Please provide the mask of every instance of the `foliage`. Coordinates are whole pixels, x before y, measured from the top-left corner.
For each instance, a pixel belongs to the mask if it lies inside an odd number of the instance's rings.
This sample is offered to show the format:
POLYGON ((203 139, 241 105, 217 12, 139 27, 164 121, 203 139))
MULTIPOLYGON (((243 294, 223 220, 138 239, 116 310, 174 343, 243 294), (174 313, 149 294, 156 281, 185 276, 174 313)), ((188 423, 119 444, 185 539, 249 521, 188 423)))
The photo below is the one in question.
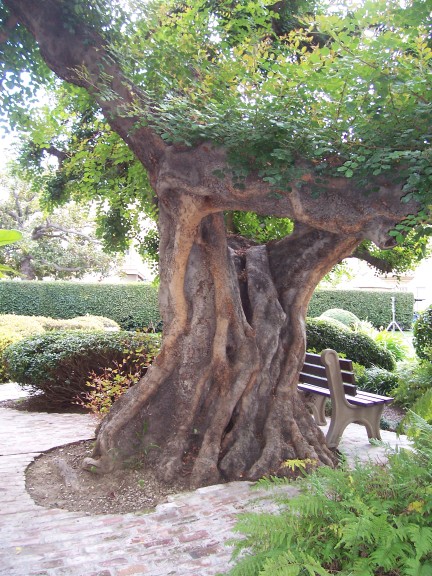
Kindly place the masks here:
POLYGON ((40 334, 45 331, 56 330, 119 330, 118 324, 108 318, 92 316, 87 316, 64 320, 55 319, 39 316, 24 316, 12 314, 0 315, 0 375, 1 381, 5 382, 9 380, 9 374, 3 359, 3 352, 12 343, 32 335, 40 334))
POLYGON ((309 306, 308 315, 311 317, 318 317, 328 309, 337 308, 342 308, 351 312, 362 320, 367 320, 372 323, 374 327, 378 328, 387 327, 392 320, 392 305, 391 298, 395 296, 396 317, 398 324, 404 329, 410 329, 412 323, 414 304, 414 294, 406 292, 361 290, 341 290, 315 290, 309 306))
POLYGON ((5 382, 9 381, 9 375, 3 357, 4 352, 9 345, 31 335, 42 333, 45 330, 42 324, 38 319, 31 317, 8 315, 0 315, 0 382, 5 382))
POLYGON ((22 338, 22 336, 17 333, 11 332, 0 326, 0 383, 4 383, 9 381, 9 375, 4 362, 3 355, 4 352, 8 346, 22 338))
POLYGON ((0 329, 7 332, 16 334, 21 337, 24 337, 37 334, 44 332, 44 327, 42 319, 31 316, 27 316, 11 314, 0 314, 0 329))
MULTIPOLYGON (((19 231, 15 230, 10 230, 0 229, 0 247, 6 246, 15 242, 22 239, 22 235, 19 231)), ((0 264, 0 278, 4 277, 7 273, 12 274, 16 274, 16 270, 9 266, 4 264, 0 264)))
POLYGON ((145 348, 148 344, 154 351, 158 342, 157 335, 123 332, 112 332, 56 331, 46 333, 22 340, 8 347, 4 354, 4 359, 11 379, 25 386, 30 386, 33 393, 43 393, 50 405, 69 405, 83 399, 89 391, 87 384, 91 373, 100 374, 108 367, 113 367, 115 362, 122 362, 126 350, 145 348))
POLYGON ((36 317, 37 319, 42 325, 45 331, 64 330, 119 330, 120 326, 113 320, 100 316, 95 316, 87 315, 85 316, 81 316, 69 319, 57 319, 42 317, 36 317))
POLYGON ((232 216, 231 226, 233 232, 245 237, 253 240, 259 243, 265 243, 272 240, 281 239, 292 233, 294 226, 292 220, 285 218, 277 218, 264 216, 249 212, 234 212, 232 216))
POLYGON ((422 260, 430 256, 431 250, 430 236, 432 231, 428 227, 424 227, 422 236, 419 230, 407 232, 403 239, 399 237, 400 243, 391 250, 381 250, 370 241, 363 241, 354 253, 355 256, 366 261, 371 266, 380 272, 386 274, 391 273, 398 276, 413 271, 422 260))
POLYGON ((102 277, 106 276, 118 267, 120 263, 119 257, 108 256, 102 250, 100 241, 95 237, 95 225, 90 203, 84 207, 70 202, 67 207, 54 208, 49 212, 43 205, 40 192, 34 181, 32 186, 16 176, 9 175, 1 178, 1 183, 9 193, 8 197, 0 201, 0 225, 17 228, 21 233, 22 241, 0 252, 1 261, 19 271, 27 279, 41 279, 48 277, 59 279, 80 278, 89 273, 94 273, 102 277))
POLYGON ((432 362, 432 305, 429 308, 421 313, 414 325, 413 332, 413 343, 416 353, 419 358, 432 362))
POLYGON ((348 329, 341 330, 330 322, 323 319, 307 318, 306 325, 307 348, 320 352, 324 349, 329 348, 336 350, 338 353, 366 367, 376 366, 391 371, 395 369, 395 362, 391 354, 379 346, 368 335, 357 333, 348 329))
POLYGON ((333 308, 326 311, 322 313, 320 317, 325 319, 330 318, 335 319, 339 321, 348 327, 352 328, 359 322, 359 318, 353 313, 343 309, 339 308, 333 308))
POLYGON ((356 382, 359 388, 366 391, 387 396, 391 396, 398 383, 398 378, 396 373, 375 366, 365 369, 363 373, 359 376, 356 373, 356 382))
MULTIPOLYGON (((391 454, 387 466, 357 462, 351 469, 345 461, 339 469, 321 467, 296 482, 301 492, 298 496, 284 496, 283 491, 278 491, 275 497, 279 512, 273 513, 250 513, 242 515, 235 528, 244 538, 234 541, 237 565, 229 572, 230 576, 260 576, 290 575, 328 576, 335 574, 342 576, 425 576, 432 572, 432 514, 431 501, 432 427, 419 417, 412 414, 414 451, 404 450, 391 454)), ((258 485, 269 487, 285 486, 289 481, 285 479, 262 480, 258 485)))
MULTIPOLYGON (((413 405, 411 410, 425 420, 428 424, 432 424, 432 388, 429 388, 422 396, 417 399, 413 405)), ((409 418, 409 414, 402 422, 402 429, 406 426, 410 427, 411 423, 409 418)))
POLYGON ((427 361, 418 362, 417 361, 400 363, 397 368, 398 384, 394 392, 395 402, 404 408, 412 408, 417 400, 419 400, 427 391, 431 389, 432 383, 432 363, 427 361))
POLYGON ((87 384, 90 389, 82 398, 81 404, 101 419, 111 408, 113 403, 125 393, 129 388, 137 383, 144 375, 159 351, 160 343, 159 339, 152 340, 148 339, 143 347, 124 349, 124 356, 121 361, 114 362, 112 366, 104 368, 101 373, 91 372, 87 384))
POLYGON ((71 318, 88 315, 103 316, 114 320, 125 330, 146 329, 155 329, 161 324, 158 302, 158 292, 156 287, 142 283, 114 284, 99 284, 64 282, 24 282, 1 281, 0 286, 0 313, 42 316, 54 318, 71 318))
MULTIPOLYGON (((124 71, 143 93, 143 98, 124 104, 123 118, 138 117, 167 141, 188 147, 207 141, 226 148, 239 188, 252 170, 274 186, 276 194, 289 191, 286 182, 295 179, 301 190, 303 172, 295 163, 300 158, 310 161, 318 178, 336 175, 354 179, 371 192, 371 175, 389 177, 398 172, 408 198, 419 197, 427 207, 432 176, 430 167, 431 51, 428 30, 430 15, 424 2, 407 3, 370 1, 349 10, 341 3, 329 10, 315 2, 237 2, 233 7, 225 2, 201 1, 130 3, 127 10, 112 2, 101 1, 65 3, 68 17, 64 28, 74 31, 82 20, 106 35, 112 53, 121 63, 124 71)), ((3 110, 15 125, 26 131, 29 140, 22 161, 36 177, 42 156, 53 146, 67 156, 53 175, 43 183, 46 196, 53 203, 62 203, 69 198, 96 199, 98 206, 98 233, 108 247, 123 249, 133 236, 150 245, 154 238, 139 233, 139 213, 155 218, 156 213, 145 171, 101 116, 93 100, 83 89, 56 83, 36 52, 29 34, 21 26, 12 30, 4 49, 7 78, 3 110), (40 84, 48 86, 51 102, 25 115, 20 98, 33 99, 40 84), (24 93, 22 78, 23 69, 30 76, 24 93)), ((416 223, 430 235, 425 212, 402 223, 394 233, 399 242, 416 223)), ((281 234, 280 224, 265 217, 245 214, 240 218, 249 230, 247 219, 265 219, 265 232, 281 234)), ((102 97, 109 101, 111 88, 107 84, 102 97)), ((319 181, 313 194, 320 196, 319 181)), ((262 237, 260 226, 253 233, 262 237)))
POLYGON ((374 341, 390 352, 397 362, 407 359, 410 355, 410 348, 401 332, 381 330, 381 331, 376 332, 373 336, 374 341))
POLYGON ((259 170, 263 178, 282 191, 295 170, 294 160, 298 155, 315 161, 320 174, 337 173, 366 182, 370 181, 370 175, 390 174, 392 169, 403 169, 407 194, 428 194, 430 186, 428 136, 430 105, 430 57, 426 28, 417 25, 428 16, 419 9, 419 4, 406 6, 403 12, 397 2, 371 3, 354 11, 341 9, 325 14, 321 11, 304 18, 303 27, 291 31, 281 39, 274 36, 272 10, 264 3, 242 3, 226 20, 203 2, 184 2, 181 10, 170 12, 157 7, 147 20, 140 22, 140 33, 152 35, 153 43, 151 47, 135 34, 136 50, 127 45, 118 48, 130 63, 129 68, 146 87, 148 94, 158 102, 156 111, 139 110, 142 118, 167 141, 190 146, 205 140, 224 146, 240 174, 249 171, 252 157, 254 170, 259 170), (133 59, 146 58, 147 68, 138 72, 133 59), (317 30, 328 39, 325 43, 316 42, 313 34, 317 30), (154 30, 154 22, 164 23, 154 30), (232 41, 233 29, 236 39, 234 47, 232 41), (413 115, 422 120, 414 123, 413 115))

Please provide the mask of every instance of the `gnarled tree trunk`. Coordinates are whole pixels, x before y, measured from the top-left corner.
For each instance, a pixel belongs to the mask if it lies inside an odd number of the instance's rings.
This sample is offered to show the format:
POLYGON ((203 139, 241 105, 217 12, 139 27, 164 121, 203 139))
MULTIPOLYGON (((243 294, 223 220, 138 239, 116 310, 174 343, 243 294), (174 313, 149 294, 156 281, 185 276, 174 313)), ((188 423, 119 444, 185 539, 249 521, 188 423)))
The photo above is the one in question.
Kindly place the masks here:
POLYGON ((297 392, 296 385, 305 350, 305 316, 309 300, 318 281, 336 262, 353 251, 358 239, 316 230, 305 225, 298 225, 292 236, 266 246, 249 244, 239 237, 227 238, 222 213, 210 214, 200 221, 201 203, 189 197, 172 195, 161 210, 161 308, 164 318, 164 339, 161 353, 144 379, 121 399, 103 422, 99 431, 95 455, 87 464, 107 470, 140 453, 147 452, 147 458, 155 459, 164 478, 174 478, 180 474, 190 474, 191 486, 235 479, 256 479, 267 473, 278 474, 285 459, 309 458, 328 465, 334 464, 334 456, 327 448, 321 431, 314 423, 297 392))

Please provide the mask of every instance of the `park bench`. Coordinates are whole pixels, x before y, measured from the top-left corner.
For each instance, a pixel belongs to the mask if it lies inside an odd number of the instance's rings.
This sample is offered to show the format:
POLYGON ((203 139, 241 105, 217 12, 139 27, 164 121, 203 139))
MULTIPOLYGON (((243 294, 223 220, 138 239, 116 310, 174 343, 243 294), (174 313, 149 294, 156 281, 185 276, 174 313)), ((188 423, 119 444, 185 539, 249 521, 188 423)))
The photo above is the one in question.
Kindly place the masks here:
POLYGON ((307 353, 303 367, 299 377, 298 389, 302 392, 307 394, 312 413, 317 424, 321 426, 326 425, 325 410, 326 399, 331 399, 331 420, 329 429, 326 436, 327 445, 332 448, 337 447, 345 429, 351 422, 365 425, 369 439, 381 440, 380 431, 380 419, 385 405, 392 402, 393 398, 362 391, 357 388, 351 360, 340 358, 335 350, 327 349, 320 354, 307 353))

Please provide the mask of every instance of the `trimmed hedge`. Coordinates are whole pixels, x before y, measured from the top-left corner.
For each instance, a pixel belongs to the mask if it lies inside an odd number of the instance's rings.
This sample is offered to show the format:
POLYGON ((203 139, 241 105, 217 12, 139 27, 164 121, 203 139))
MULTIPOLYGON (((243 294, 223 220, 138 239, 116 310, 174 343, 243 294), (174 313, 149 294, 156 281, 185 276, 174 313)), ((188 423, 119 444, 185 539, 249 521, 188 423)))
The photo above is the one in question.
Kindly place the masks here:
POLYGON ((307 350, 314 350, 319 354, 323 349, 330 348, 336 350, 339 354, 343 354, 348 358, 368 368, 374 366, 380 367, 386 370, 393 371, 396 367, 396 363, 392 354, 374 342, 374 340, 365 334, 355 332, 349 329, 343 330, 333 325, 332 320, 328 321, 324 319, 307 318, 306 322, 307 350))
POLYGON ((115 332, 53 331, 27 338, 10 345, 3 353, 3 358, 11 379, 21 385, 30 387, 32 392, 44 394, 46 400, 52 405, 66 406, 76 402, 78 398, 84 398, 89 391, 87 384, 91 373, 100 374, 106 368, 115 367, 115 363, 121 362, 126 356, 130 356, 130 366, 135 364, 134 351, 147 350, 155 357, 160 347, 160 335, 135 332, 115 332))
MULTIPOLYGON (((141 283, 119 284, 99 284, 63 282, 0 281, 0 314, 15 314, 67 319, 88 314, 108 317, 115 321, 125 330, 133 330, 147 328, 161 328, 161 322, 158 303, 158 289, 152 285, 141 283)), ((392 320, 391 305, 391 297, 395 296, 396 320, 402 329, 410 329, 412 325, 414 302, 414 295, 410 293, 390 291, 352 290, 317 290, 312 297, 307 316, 316 317, 333 308, 342 308, 353 313, 362 320, 368 320, 377 328, 388 326, 392 320)))
POLYGON ((379 328, 388 326, 392 320, 392 305, 391 298, 395 296, 396 318, 397 322, 403 330, 407 330, 411 329, 413 317, 414 305, 414 295, 410 292, 363 290, 333 290, 315 290, 309 306, 308 316, 313 317, 317 317, 322 315, 327 310, 335 308, 341 308, 351 312, 357 316, 360 320, 367 320, 372 323, 374 327, 379 328))
POLYGON ((119 284, 98 284, 67 282, 0 281, 0 314, 14 314, 69 319, 79 316, 91 315, 108 317, 116 322, 125 330, 133 330, 160 326, 160 318, 158 302, 158 289, 152 285, 141 283, 119 284))

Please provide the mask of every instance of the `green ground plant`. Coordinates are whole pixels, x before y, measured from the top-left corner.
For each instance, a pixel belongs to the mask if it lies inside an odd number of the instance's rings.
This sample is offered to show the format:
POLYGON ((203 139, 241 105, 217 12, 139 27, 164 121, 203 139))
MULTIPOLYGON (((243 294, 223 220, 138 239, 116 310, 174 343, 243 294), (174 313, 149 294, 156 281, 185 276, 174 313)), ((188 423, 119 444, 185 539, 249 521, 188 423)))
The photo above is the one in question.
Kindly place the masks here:
POLYGON ((394 391, 395 402, 403 408, 412 408, 417 401, 432 387, 432 362, 414 360, 409 362, 400 363, 397 370, 398 382, 397 386, 394 391))
POLYGON ((300 493, 296 498, 284 496, 284 486, 291 481, 284 479, 264 479, 257 486, 279 487, 274 498, 279 510, 277 513, 251 513, 242 515, 235 529, 242 535, 242 540, 234 540, 236 565, 229 573, 230 576, 425 576, 432 574, 432 426, 411 412, 411 437, 414 449, 390 454, 387 466, 357 462, 351 469, 345 461, 338 469, 321 467, 297 481, 300 493))

